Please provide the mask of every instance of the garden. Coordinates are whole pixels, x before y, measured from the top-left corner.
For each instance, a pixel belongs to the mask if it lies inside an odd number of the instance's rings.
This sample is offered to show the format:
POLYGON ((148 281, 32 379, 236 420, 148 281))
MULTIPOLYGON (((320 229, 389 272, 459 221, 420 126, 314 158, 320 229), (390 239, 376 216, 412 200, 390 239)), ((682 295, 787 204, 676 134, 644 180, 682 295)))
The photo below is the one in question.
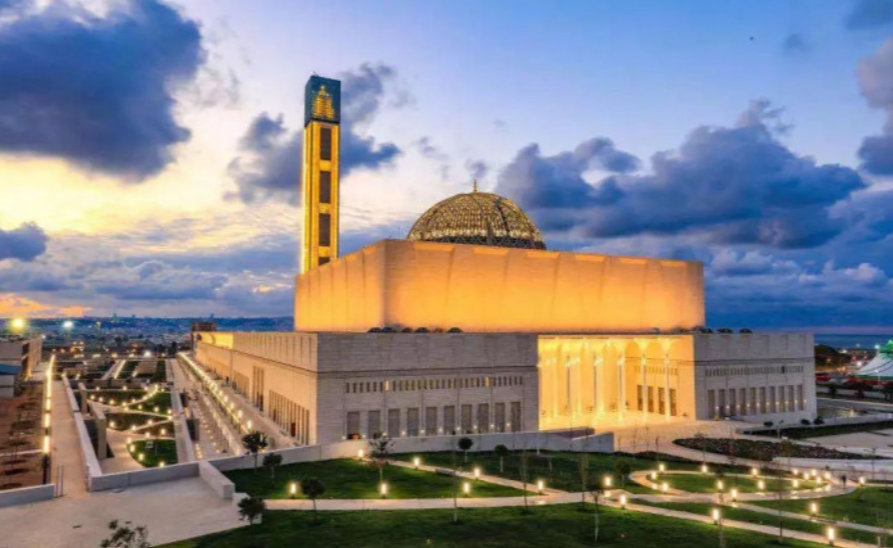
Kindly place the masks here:
POLYGON ((163 439, 154 439, 152 440, 140 440, 134 441, 128 445, 128 449, 132 457, 143 466, 149 468, 169 465, 177 463, 177 449, 175 440, 163 439))
POLYGON ((844 452, 816 445, 805 445, 790 443, 743 439, 723 438, 692 437, 674 440, 675 444, 690 449, 737 458, 769 462, 776 458, 832 459, 847 460, 868 460, 870 456, 844 452))

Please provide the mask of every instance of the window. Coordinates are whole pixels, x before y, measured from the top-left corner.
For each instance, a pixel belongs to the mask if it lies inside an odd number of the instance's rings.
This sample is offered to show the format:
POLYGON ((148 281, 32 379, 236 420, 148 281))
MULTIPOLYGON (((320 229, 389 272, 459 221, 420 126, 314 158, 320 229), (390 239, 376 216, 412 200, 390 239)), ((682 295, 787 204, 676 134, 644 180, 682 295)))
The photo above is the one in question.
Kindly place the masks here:
POLYGON ((522 426, 521 415, 521 402, 511 402, 511 425, 510 427, 512 432, 516 432, 521 431, 522 426))
POLYGON ((320 160, 332 160, 332 130, 328 127, 320 127, 320 160))
POLYGON ((327 247, 331 245, 331 216, 327 213, 319 213, 319 246, 327 247))
POLYGON ((478 425, 478 430, 483 433, 486 433, 490 431, 489 404, 478 404, 478 415, 477 419, 478 425))
POLYGON ((461 428, 463 433, 473 433, 472 416, 472 405, 468 404, 463 404, 461 407, 461 428))
POLYGON ((427 407, 425 411, 425 433, 429 435, 434 435, 438 433, 437 415, 438 407, 427 407))
POLYGON ((444 425, 443 428, 445 434, 454 434, 456 429, 455 418, 455 406, 445 406, 443 409, 443 421, 444 425))
POLYGON ((495 424, 496 432, 506 432, 506 424, 505 403, 495 403, 495 424))
POLYGON ((381 412, 377 410, 373 411, 369 411, 367 417, 368 422, 367 427, 367 434, 370 438, 375 439, 381 437, 381 412))
POLYGON ((409 408, 407 411, 407 436, 419 436, 419 408, 409 408))
POLYGON ((347 413, 347 430, 346 435, 347 439, 358 439, 361 437, 360 430, 360 412, 356 411, 352 411, 347 413))
POLYGON ((320 171, 319 186, 319 202, 325 204, 331 204, 331 172, 327 171, 320 171))
POLYGON ((387 435, 392 438, 400 436, 400 409, 388 409, 388 428, 387 435))

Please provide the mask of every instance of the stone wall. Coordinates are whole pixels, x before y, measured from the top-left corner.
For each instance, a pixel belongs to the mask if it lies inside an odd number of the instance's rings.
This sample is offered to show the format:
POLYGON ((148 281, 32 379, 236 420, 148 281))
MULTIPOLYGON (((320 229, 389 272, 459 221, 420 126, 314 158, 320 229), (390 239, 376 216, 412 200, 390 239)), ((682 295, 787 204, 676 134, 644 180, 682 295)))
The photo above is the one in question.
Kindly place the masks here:
POLYGON ((667 330, 704 324, 703 269, 700 262, 653 259, 396 240, 384 240, 296 277, 295 327, 297 331, 364 332, 373 327, 448 329, 454 327, 470 332, 526 332, 530 333, 609 332, 651 332, 655 328, 667 330))

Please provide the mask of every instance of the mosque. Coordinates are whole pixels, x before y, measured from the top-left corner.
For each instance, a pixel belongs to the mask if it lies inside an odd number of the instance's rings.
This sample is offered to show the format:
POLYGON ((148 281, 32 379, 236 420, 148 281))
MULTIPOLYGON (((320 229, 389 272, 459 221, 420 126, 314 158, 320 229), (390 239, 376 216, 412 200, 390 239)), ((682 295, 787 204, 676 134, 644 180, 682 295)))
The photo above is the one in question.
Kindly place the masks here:
POLYGON ((318 444, 346 439, 530 431, 588 427, 604 430, 632 424, 728 419, 754 422, 811 419, 816 415, 812 335, 705 330, 704 269, 700 262, 549 250, 534 221, 510 199, 476 189, 436 203, 418 219, 404 240, 385 239, 342 257, 339 252, 340 81, 312 76, 306 85, 302 188, 302 270, 295 280, 295 331, 284 333, 202 332, 198 337, 196 359, 225 379, 297 444, 318 444))

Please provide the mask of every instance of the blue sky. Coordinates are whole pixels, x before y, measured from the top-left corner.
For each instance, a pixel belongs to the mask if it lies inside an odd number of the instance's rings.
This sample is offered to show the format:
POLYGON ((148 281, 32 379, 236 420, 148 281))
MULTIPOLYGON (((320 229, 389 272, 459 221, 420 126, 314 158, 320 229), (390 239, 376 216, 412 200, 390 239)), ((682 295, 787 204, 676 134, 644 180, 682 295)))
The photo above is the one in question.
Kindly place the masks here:
POLYGON ((343 238, 348 249, 385 237, 402 237, 416 217, 437 200, 470 188, 470 178, 519 202, 542 228, 550 247, 622 254, 671 256, 704 261, 710 324, 774 328, 887 331, 893 326, 892 210, 893 136, 886 126, 893 102, 893 0, 542 2, 327 2, 112 0, 0 0, 0 191, 16 200, 0 200, 0 314, 287 315, 295 265, 299 147, 303 84, 312 72, 343 79, 348 113, 343 238))

